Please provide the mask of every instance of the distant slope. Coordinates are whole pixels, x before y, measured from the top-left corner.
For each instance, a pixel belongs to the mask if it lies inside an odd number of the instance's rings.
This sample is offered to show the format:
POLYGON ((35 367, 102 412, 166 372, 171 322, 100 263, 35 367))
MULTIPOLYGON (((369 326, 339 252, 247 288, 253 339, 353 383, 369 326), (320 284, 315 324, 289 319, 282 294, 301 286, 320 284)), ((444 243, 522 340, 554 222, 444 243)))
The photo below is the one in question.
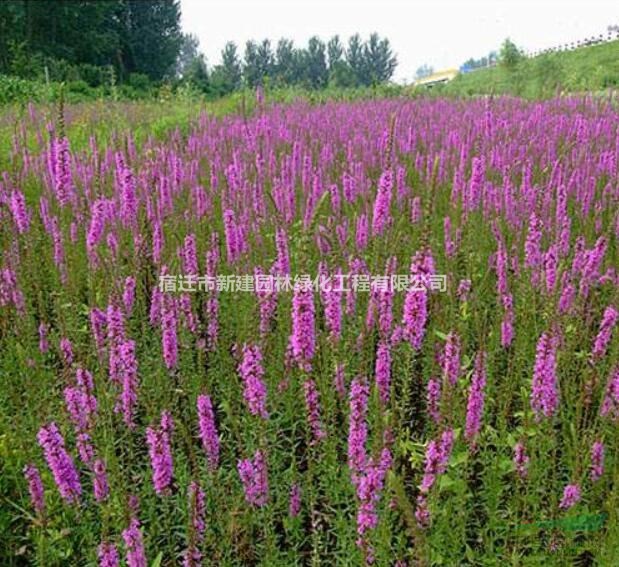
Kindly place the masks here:
POLYGON ((552 53, 522 60, 514 70, 508 70, 500 66, 462 74, 448 84, 438 88, 437 92, 467 95, 482 94, 512 94, 531 98, 551 96, 558 91, 576 92, 591 91, 599 91, 612 87, 619 88, 619 40, 599 45, 580 48, 573 51, 552 53))

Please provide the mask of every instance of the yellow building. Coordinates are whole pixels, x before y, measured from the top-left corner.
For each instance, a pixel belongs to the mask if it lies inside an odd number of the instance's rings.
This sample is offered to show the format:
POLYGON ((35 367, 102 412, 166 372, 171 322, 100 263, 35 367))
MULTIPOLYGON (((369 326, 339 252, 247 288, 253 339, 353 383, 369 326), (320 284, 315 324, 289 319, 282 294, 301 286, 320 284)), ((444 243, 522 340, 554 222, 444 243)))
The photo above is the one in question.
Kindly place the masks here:
POLYGON ((439 84, 443 84, 448 82, 455 78, 460 72, 456 69, 447 69, 440 71, 436 72, 428 76, 418 80, 414 82, 414 86, 424 86, 430 88, 434 86, 439 84))

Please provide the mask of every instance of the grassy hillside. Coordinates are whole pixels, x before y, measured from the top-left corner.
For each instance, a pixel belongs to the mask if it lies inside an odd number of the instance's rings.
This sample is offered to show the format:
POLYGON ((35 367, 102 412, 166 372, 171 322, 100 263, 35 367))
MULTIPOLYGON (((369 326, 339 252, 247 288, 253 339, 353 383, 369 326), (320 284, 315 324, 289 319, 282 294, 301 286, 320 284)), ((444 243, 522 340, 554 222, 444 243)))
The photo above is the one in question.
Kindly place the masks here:
POLYGON ((597 91, 619 86, 619 40, 600 45, 578 49, 573 51, 552 53, 521 61, 515 69, 506 69, 500 66, 460 75, 450 83, 436 90, 442 93, 463 95, 486 94, 512 94, 529 98, 548 97, 562 91, 570 92, 597 91))

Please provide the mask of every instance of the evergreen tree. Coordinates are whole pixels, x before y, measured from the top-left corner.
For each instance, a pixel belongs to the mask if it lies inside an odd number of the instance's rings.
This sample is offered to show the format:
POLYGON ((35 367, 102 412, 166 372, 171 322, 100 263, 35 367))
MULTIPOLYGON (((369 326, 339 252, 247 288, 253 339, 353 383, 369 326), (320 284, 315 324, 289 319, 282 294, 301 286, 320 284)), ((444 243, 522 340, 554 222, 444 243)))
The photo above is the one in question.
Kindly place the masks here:
POLYGON ((284 38, 278 41, 275 54, 275 78, 277 83, 285 85, 291 85, 299 81, 298 54, 292 41, 284 38))
POLYGON ((499 59, 502 66, 509 70, 513 70, 523 58, 523 55, 520 49, 508 38, 503 43, 500 50, 499 59))
POLYGON ((188 70, 193 63, 194 60, 200 56, 199 47, 199 40, 194 34, 183 34, 181 46, 176 65, 176 75, 181 78, 187 74, 188 70))
POLYGON ((344 50, 343 46, 338 35, 335 35, 328 41, 327 46, 328 66, 330 71, 339 63, 343 60, 344 50))
POLYGON ((227 42, 221 53, 222 62, 221 65, 221 73, 227 93, 239 89, 242 83, 242 68, 240 59, 238 55, 236 43, 232 42, 227 42))
POLYGON ((351 70, 355 80, 355 84, 358 85, 365 84, 365 60, 363 50, 363 44, 359 34, 355 34, 349 38, 348 47, 346 53, 346 60, 351 70))
POLYGON ((397 59, 391 49, 389 41, 386 38, 381 40, 377 33, 372 33, 363 48, 364 70, 364 79, 363 83, 367 85, 381 83, 390 80, 397 65, 397 59))
POLYGON ((313 88, 320 88, 325 86, 327 82, 328 76, 326 57, 326 45, 318 37, 314 36, 309 39, 305 60, 305 76, 309 85, 313 88))

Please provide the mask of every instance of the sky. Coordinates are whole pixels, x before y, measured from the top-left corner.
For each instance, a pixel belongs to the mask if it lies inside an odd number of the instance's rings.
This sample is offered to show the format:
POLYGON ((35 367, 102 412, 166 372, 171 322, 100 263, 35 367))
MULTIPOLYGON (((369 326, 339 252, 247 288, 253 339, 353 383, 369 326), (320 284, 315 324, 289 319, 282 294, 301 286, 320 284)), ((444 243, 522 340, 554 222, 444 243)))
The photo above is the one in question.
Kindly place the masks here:
POLYGON ((479 58, 498 48, 505 38, 509 37, 521 48, 530 52, 605 33, 609 24, 619 24, 619 0, 482 0, 463 1, 453 0, 181 0, 182 25, 185 32, 198 35, 201 50, 211 66, 220 62, 220 52, 227 41, 234 41, 243 53, 245 41, 268 38, 274 43, 281 37, 292 39, 297 46, 305 46, 310 36, 316 35, 325 40, 337 33, 343 41, 358 31, 365 38, 374 31, 389 39, 398 58, 398 66, 393 79, 399 82, 411 81, 418 66, 429 64, 436 70, 458 67, 470 57, 479 58))

